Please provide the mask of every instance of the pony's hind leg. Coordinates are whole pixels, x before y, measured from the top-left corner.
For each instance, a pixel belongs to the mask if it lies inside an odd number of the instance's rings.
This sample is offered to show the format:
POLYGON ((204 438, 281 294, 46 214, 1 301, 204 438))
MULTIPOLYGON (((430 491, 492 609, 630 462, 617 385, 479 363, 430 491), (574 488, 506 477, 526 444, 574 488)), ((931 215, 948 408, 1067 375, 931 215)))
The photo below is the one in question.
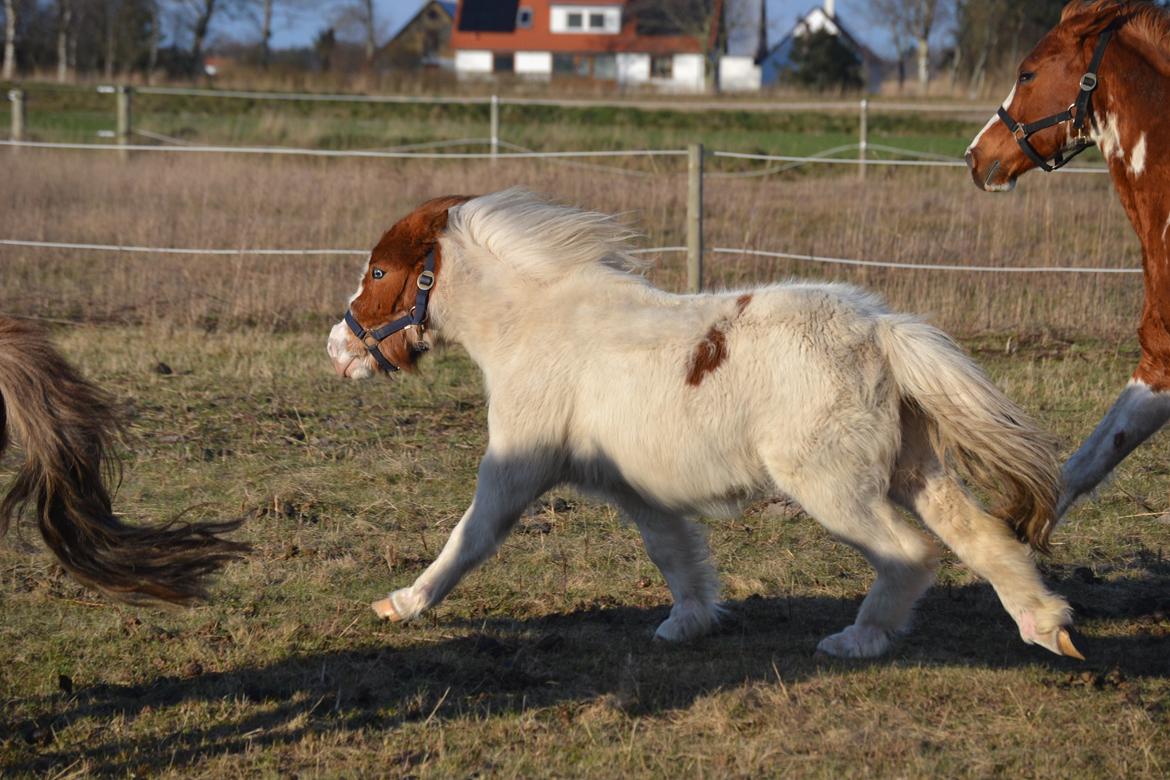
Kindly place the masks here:
POLYGON ((708 633, 717 624, 720 610, 718 605, 719 583, 711 558, 705 530, 701 525, 684 517, 658 511, 647 507, 625 505, 626 511, 635 522, 642 536, 648 555, 661 572, 671 591, 674 603, 669 618, 659 625, 654 638, 667 641, 685 641, 708 633))
POLYGON ((1071 622, 1069 605, 1062 599, 1047 590, 1025 544, 1017 540, 1007 523, 985 512, 956 480, 946 472, 919 435, 918 447, 911 442, 918 435, 911 431, 891 488, 891 497, 914 513, 967 565, 992 585, 1005 608, 1017 624, 1024 642, 1038 644, 1058 654, 1079 656, 1063 628, 1071 622))
POLYGON ((909 628, 915 603, 933 583, 938 560, 938 550, 932 542, 899 517, 898 510, 885 495, 856 498, 845 489, 837 494, 818 490, 819 495, 794 495, 804 508, 834 536, 858 550, 874 568, 877 576, 862 604, 853 624, 821 641, 816 649, 820 652, 839 657, 865 658, 879 656, 888 650, 894 637, 909 628))

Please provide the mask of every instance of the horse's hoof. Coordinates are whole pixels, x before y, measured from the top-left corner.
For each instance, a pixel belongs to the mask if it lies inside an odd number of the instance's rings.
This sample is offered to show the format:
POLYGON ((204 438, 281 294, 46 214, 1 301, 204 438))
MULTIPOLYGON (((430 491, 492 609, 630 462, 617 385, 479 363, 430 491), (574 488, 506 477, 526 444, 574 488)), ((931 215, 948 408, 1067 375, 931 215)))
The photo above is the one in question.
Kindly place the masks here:
POLYGON ((1057 631, 1056 643, 1061 655, 1073 658, 1084 662, 1086 659, 1076 647, 1072 641, 1070 634, 1066 629, 1062 628, 1057 631))
POLYGON ((391 597, 386 598, 372 603, 371 607, 378 617, 393 622, 401 622, 402 618, 395 606, 391 597))
POLYGON ((892 643, 889 632, 876 626, 854 624, 837 633, 821 640, 817 647, 817 653, 837 658, 874 658, 886 654, 892 643))

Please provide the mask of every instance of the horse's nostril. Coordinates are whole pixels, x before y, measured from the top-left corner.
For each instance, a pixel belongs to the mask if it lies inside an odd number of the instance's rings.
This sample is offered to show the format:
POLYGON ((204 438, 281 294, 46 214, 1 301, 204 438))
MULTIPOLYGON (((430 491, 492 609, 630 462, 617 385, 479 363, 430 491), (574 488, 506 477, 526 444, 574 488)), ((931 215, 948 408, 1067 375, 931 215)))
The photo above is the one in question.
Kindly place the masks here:
POLYGON ((975 155, 973 149, 968 149, 965 155, 965 160, 969 168, 973 170, 975 166, 975 155))

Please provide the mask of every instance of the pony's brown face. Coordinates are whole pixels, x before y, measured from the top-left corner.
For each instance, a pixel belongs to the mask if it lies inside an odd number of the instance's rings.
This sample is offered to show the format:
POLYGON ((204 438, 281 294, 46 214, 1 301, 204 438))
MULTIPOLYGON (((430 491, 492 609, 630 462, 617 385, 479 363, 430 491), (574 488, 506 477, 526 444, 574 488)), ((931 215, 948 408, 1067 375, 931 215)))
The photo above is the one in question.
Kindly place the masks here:
MULTIPOLYGON (((1022 126, 1059 114, 1069 109, 1079 95, 1080 81, 1086 70, 1099 34, 1117 14, 1083 13, 1084 3, 1072 3, 1066 9, 1061 23, 1048 33, 1020 65, 1015 85, 1003 105, 1009 116, 1022 126)), ((1038 166, 1022 149, 1017 137, 997 114, 975 138, 965 154, 975 185, 986 191, 1003 192, 1012 190, 1018 177, 1038 166)), ((1041 158, 1049 160, 1074 144, 1072 122, 1066 122, 1040 131, 1027 137, 1029 142, 1041 158)))
MULTIPOLYGON (((446 227, 449 209, 470 199, 462 196, 448 196, 428 201, 394 225, 381 239, 372 252, 358 289, 350 302, 350 313, 367 332, 411 314, 419 288, 418 282, 429 253, 434 252, 436 287, 441 284, 441 253, 439 238, 446 227)), ((327 351, 339 376, 356 379, 368 378, 381 371, 379 363, 343 320, 332 328, 327 345, 327 351)), ((388 362, 403 370, 412 370, 424 348, 419 328, 412 326, 393 334, 374 346, 388 362)))

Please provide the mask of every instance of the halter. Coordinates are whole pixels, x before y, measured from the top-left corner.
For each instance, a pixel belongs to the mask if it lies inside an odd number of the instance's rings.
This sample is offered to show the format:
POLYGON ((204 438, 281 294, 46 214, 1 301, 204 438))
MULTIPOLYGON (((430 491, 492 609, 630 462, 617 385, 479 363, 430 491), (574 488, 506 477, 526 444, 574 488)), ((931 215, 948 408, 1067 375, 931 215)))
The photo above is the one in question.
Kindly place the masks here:
POLYGON ((430 292, 435 283, 435 253, 433 249, 427 255, 422 273, 418 276, 417 283, 418 291, 415 304, 407 315, 373 330, 367 330, 360 325, 352 313, 352 308, 345 313, 344 320, 354 335, 362 342, 381 368, 388 372, 395 372, 400 369, 382 353, 379 347, 381 342, 392 335, 411 327, 418 327, 421 331, 427 315, 427 309, 430 292))
POLYGON ((1092 96, 1099 84, 1098 71, 1111 38, 1122 22, 1116 18, 1101 34, 1087 72, 1083 75, 1079 85, 1080 91, 1074 103, 1065 111, 1028 124, 1021 124, 1011 117, 1004 106, 999 108, 998 115, 1016 139, 1023 152, 1045 172, 1051 172, 1067 165, 1071 160, 1094 144, 1086 132, 1087 126, 1092 120, 1092 96), (1050 161, 1043 158, 1032 145, 1029 140, 1032 135, 1041 131, 1071 121, 1075 134, 1073 146, 1060 149, 1050 161))

